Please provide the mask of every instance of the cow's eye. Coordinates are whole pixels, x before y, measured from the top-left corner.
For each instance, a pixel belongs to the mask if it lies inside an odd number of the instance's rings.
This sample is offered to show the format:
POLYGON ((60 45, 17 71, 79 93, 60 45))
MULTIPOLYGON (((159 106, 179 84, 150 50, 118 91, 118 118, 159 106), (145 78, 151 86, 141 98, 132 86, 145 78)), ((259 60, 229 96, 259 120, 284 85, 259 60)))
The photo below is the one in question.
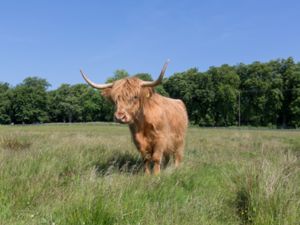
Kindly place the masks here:
POLYGON ((133 102, 137 101, 139 97, 138 96, 134 96, 129 100, 132 102, 133 102))

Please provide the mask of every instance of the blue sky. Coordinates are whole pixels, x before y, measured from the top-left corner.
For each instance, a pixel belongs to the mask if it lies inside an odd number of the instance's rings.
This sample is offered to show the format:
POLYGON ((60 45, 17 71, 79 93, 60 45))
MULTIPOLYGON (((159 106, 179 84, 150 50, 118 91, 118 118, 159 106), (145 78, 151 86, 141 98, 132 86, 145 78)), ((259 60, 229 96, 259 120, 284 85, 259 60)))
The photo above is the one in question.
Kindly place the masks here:
POLYGON ((53 0, 0 1, 0 80, 15 85, 19 83, 28 76, 37 76, 48 79, 54 89, 63 83, 84 83, 78 70, 82 68, 95 82, 104 82, 117 69, 125 69, 131 74, 142 72, 149 72, 154 78, 158 75, 165 60, 169 58, 171 62, 167 71, 168 77, 175 72, 180 72, 195 66, 202 71, 207 70, 209 66, 217 66, 225 63, 234 65, 240 62, 250 63, 256 60, 263 61, 291 56, 300 61, 300 1, 287 0, 283 1, 211 0, 207 1, 187 0, 183 1, 167 0, 131 0, 91 1, 67 0, 61 1, 53 0))

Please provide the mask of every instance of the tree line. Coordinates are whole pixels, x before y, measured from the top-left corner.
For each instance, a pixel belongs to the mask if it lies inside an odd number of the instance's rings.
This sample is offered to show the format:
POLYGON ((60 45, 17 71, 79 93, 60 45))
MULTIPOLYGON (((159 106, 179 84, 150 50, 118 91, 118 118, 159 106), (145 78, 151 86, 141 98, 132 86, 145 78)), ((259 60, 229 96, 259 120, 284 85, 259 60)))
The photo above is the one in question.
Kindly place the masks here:
MULTIPOLYGON (((156 91, 163 95, 181 99, 185 102, 191 123, 201 126, 234 126, 239 124, 243 125, 260 126, 300 127, 300 63, 295 62, 292 57, 285 59, 277 59, 264 63, 256 61, 250 64, 240 64, 232 66, 225 64, 218 67, 210 67, 206 72, 201 72, 196 68, 192 68, 186 71, 174 74, 168 78, 164 78, 163 84, 156 87, 156 91)), ((6 83, 0 83, 0 124, 24 124, 55 122, 79 122, 102 121, 113 121, 114 106, 103 97, 100 92, 91 88, 84 83, 75 85, 63 84, 55 90, 49 90, 50 84, 44 79, 37 77, 28 77, 21 83, 13 87, 6 83)), ((130 76, 125 70, 117 70, 112 77, 108 78, 107 83, 130 76)), ((146 73, 135 74, 142 80, 152 80, 151 74, 146 73)))

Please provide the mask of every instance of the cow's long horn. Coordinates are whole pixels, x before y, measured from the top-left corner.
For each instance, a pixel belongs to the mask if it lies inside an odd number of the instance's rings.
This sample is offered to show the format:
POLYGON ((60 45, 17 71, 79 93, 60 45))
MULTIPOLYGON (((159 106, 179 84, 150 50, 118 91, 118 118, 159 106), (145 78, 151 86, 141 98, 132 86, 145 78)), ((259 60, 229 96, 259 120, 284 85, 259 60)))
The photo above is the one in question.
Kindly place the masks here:
POLYGON ((166 70, 169 62, 171 61, 169 60, 167 60, 163 67, 159 76, 157 80, 153 81, 143 81, 141 85, 144 87, 153 87, 159 85, 162 81, 166 70))
POLYGON ((80 70, 80 72, 82 76, 87 83, 94 88, 102 90, 101 89, 109 88, 112 87, 113 84, 112 83, 104 84, 97 84, 89 80, 85 74, 84 74, 82 70, 80 70))

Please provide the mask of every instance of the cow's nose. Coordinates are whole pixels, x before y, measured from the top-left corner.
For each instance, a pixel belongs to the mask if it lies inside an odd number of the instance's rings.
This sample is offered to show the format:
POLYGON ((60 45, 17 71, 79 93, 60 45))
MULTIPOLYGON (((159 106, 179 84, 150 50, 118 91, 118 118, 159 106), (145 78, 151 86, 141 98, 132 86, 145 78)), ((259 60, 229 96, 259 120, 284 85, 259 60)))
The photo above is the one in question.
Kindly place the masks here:
POLYGON ((126 116, 125 112, 121 111, 119 111, 115 113, 115 117, 116 119, 124 122, 125 120, 126 122, 126 116))

